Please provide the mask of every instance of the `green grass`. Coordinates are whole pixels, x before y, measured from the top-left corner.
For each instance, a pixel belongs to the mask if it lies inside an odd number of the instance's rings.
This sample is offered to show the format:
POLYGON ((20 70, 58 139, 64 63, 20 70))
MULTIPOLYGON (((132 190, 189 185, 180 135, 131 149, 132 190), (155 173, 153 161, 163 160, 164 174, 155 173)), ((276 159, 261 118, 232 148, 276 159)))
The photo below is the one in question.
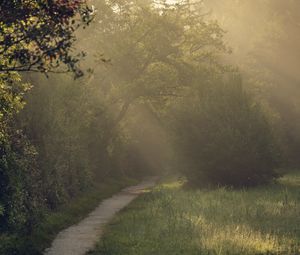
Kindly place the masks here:
POLYGON ((12 236, 0 236, 0 241, 1 245, 7 247, 0 247, 0 254, 7 254, 37 255, 42 254, 45 248, 49 247, 57 234, 62 230, 73 224, 77 223, 96 207, 104 199, 109 197, 123 188, 137 183, 137 180, 125 178, 117 180, 108 179, 104 182, 94 186, 89 190, 83 193, 79 196, 73 199, 56 211, 47 213, 44 219, 34 230, 31 236, 26 237, 12 236))
POLYGON ((276 184, 244 190, 235 190, 223 188, 212 190, 187 190, 180 182, 176 182, 163 184, 146 194, 140 197, 118 215, 106 229, 103 237, 95 249, 89 254, 98 255, 178 255, 226 254, 235 255, 266 254, 295 255, 300 255, 300 174, 293 173, 285 176, 276 184))

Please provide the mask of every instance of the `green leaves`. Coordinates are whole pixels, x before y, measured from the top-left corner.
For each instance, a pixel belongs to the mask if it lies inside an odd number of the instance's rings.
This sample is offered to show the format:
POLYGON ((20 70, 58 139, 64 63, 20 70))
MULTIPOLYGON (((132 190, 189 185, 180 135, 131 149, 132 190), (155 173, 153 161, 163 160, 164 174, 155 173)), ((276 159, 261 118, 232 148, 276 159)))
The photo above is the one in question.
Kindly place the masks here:
POLYGON ((235 79, 231 79, 226 83, 216 80, 214 84, 204 90, 199 97, 190 98, 190 102, 183 102, 183 109, 178 109, 179 113, 177 115, 179 119, 177 134, 178 138, 178 146, 182 147, 183 159, 187 162, 184 171, 191 183, 204 185, 209 183, 239 187, 244 186, 251 186, 271 181, 278 176, 274 171, 277 161, 276 147, 273 135, 272 130, 260 105, 254 103, 252 98, 243 89, 240 81, 235 79))
POLYGON ((81 25, 81 22, 76 22, 74 18, 79 14, 82 18, 82 21, 87 24, 91 22, 90 10, 84 0, 68 1, 27 1, 25 0, 11 1, 1 1, 0 8, 1 15, 0 20, 0 58, 5 61, 0 62, 0 72, 22 71, 36 71, 45 73, 56 69, 61 62, 68 67, 63 71, 73 71, 76 77, 82 75, 77 66, 78 56, 73 56, 70 52, 72 46, 75 41, 74 31, 81 25))

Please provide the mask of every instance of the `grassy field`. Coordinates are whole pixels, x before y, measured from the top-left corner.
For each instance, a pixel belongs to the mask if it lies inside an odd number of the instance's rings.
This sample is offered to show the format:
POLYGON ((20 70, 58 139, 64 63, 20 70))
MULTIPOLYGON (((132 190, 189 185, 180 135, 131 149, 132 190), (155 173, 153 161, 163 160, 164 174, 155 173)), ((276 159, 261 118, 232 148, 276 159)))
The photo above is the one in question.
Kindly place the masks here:
POLYGON ((125 187, 136 184, 139 181, 127 178, 121 178, 119 180, 107 179, 106 181, 93 186, 87 191, 70 201, 65 205, 61 207, 55 212, 48 212, 43 220, 33 231, 32 235, 24 237, 24 236, 11 236, 0 235, 0 255, 11 255, 15 254, 30 255, 41 255, 45 248, 49 247, 54 238, 60 231, 69 226, 78 222, 82 219, 98 205, 102 200, 111 196, 125 187))
POLYGON ((251 254, 265 254, 296 255, 300 254, 300 174, 292 173, 281 178, 277 184, 245 190, 236 190, 221 188, 210 190, 189 190, 184 187, 181 182, 172 182, 163 184, 139 198, 126 209, 122 211, 106 229, 104 236, 95 249, 89 254, 98 255, 177 255, 228 254, 232 255, 251 254))

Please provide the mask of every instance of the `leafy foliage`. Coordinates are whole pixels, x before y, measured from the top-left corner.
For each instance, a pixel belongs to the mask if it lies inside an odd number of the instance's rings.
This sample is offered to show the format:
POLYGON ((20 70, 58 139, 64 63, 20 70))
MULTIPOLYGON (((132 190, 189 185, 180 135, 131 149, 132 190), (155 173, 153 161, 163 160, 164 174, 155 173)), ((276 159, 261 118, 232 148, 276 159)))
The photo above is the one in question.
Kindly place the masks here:
POLYGON ((69 70, 74 71, 77 76, 81 76, 81 71, 75 66, 78 61, 78 56, 72 56, 71 52, 72 46, 75 40, 74 32, 81 24, 75 19, 79 13, 85 23, 90 23, 90 11, 84 0, 66 1, 38 0, 34 1, 20 0, 15 1, 5 0, 0 3, 0 10, 1 14, 0 19, 0 72, 19 71, 36 71, 45 73, 58 67, 61 62, 67 65, 69 70))
POLYGON ((224 85, 227 76, 233 74, 233 69, 222 63, 221 57, 230 51, 223 42, 224 32, 216 22, 207 20, 202 14, 201 5, 186 2, 176 5, 161 3, 142 3, 114 2, 101 5, 105 19, 101 20, 98 34, 100 50, 111 57, 112 66, 102 71, 106 77, 104 83, 105 88, 111 88, 112 99, 120 104, 121 121, 131 105, 132 112, 139 111, 145 107, 164 122, 164 125, 174 131, 173 138, 179 142, 174 145, 179 156, 183 155, 183 172, 187 174, 190 180, 197 182, 211 181, 220 184, 239 186, 263 183, 277 176, 274 172, 276 154, 273 145, 273 139, 269 125, 260 107, 247 95, 236 81, 229 82, 224 85), (179 115, 177 121, 171 117, 179 115), (159 22, 160 26, 154 26, 159 22), (227 149, 230 144, 231 150, 227 149))
POLYGON ((221 81, 210 86, 203 88, 200 94, 195 95, 194 99, 189 102, 184 102, 183 109, 179 109, 177 114, 178 140, 184 154, 184 159, 187 163, 186 167, 182 170, 186 174, 189 181, 194 184, 201 183, 214 183, 220 185, 226 185, 238 187, 243 186, 250 186, 264 183, 269 181, 277 176, 274 169, 278 160, 276 151, 276 147, 271 129, 266 117, 261 108, 243 89, 240 80, 235 78, 225 83, 221 81))
POLYGON ((99 24, 97 31, 92 40, 98 43, 98 53, 101 61, 104 53, 111 61, 111 66, 99 73, 105 76, 103 87, 112 89, 113 100, 117 100, 121 106, 132 105, 137 102, 154 102, 154 106, 161 100, 176 97, 183 87, 188 86, 197 79, 197 68, 203 72, 212 70, 212 66, 216 69, 222 65, 217 66, 219 56, 228 51, 222 40, 224 32, 216 22, 205 20, 200 9, 196 9, 187 3, 180 5, 169 5, 163 2, 155 4, 151 3, 135 3, 128 1, 108 1, 104 4, 98 6, 101 13, 99 24))
POLYGON ((89 23, 91 19, 90 10, 84 1, 16 1, 1 1, 0 6, 0 132, 0 232, 27 233, 31 231, 44 205, 44 191, 41 185, 42 173, 37 161, 37 151, 21 129, 16 117, 25 105, 24 96, 31 89, 31 85, 23 82, 19 73, 31 71, 46 73, 54 70, 60 72, 57 68, 63 63, 68 67, 68 71, 73 71, 77 77, 83 73, 76 67, 78 56, 72 56, 71 52, 72 46, 75 40, 74 33, 82 22, 89 23))
POLYGON ((29 85, 21 83, 19 75, 15 73, 9 75, 1 74, 0 79, 1 92, 0 97, 0 149, 1 153, 0 164, 0 205, 2 209, 0 216, 0 230, 10 230, 16 228, 20 230, 30 229, 36 216, 36 209, 40 202, 39 193, 39 173, 36 164, 36 152, 24 135, 13 123, 14 117, 17 112, 21 110, 24 104, 23 99, 24 93, 29 89, 29 85))

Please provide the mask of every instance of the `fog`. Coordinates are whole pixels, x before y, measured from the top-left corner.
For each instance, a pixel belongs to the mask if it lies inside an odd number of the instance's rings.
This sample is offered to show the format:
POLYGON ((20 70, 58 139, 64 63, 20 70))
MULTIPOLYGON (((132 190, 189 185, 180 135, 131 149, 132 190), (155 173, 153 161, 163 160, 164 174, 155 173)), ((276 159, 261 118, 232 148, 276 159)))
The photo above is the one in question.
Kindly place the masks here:
MULTIPOLYGON (((224 32, 224 42, 231 53, 222 56, 223 62, 237 68, 241 72, 245 86, 271 113, 273 120, 283 134, 281 139, 290 139, 294 144, 296 151, 300 141, 298 133, 300 123, 298 122, 300 111, 299 101, 300 91, 300 75, 299 71, 300 61, 300 36, 299 32, 300 24, 300 2, 292 0, 288 1, 274 0, 275 1, 261 0, 248 1, 244 0, 237 0, 222 1, 206 0, 195 2, 192 8, 198 8, 205 20, 216 20, 224 32)), ((84 62, 83 66, 92 66, 94 71, 91 79, 93 83, 98 83, 99 88, 103 90, 99 81, 113 79, 113 83, 123 82, 121 76, 114 72, 114 57, 104 48, 116 42, 106 41, 94 31, 105 29, 99 25, 105 22, 105 12, 101 3, 93 0, 93 4, 97 10, 94 22, 86 31, 83 36, 79 36, 79 46, 88 53, 88 62, 84 62), (109 70, 109 74, 101 75, 103 70, 109 70)), ((140 107, 136 105, 126 114, 128 119, 140 107)), ((148 122, 141 121, 138 125, 154 125, 155 120, 150 121, 148 116, 148 122)), ((167 5, 186 4, 183 2, 167 1, 167 5)), ((128 54, 128 68, 137 68, 134 66, 130 67, 130 54, 128 54)), ((118 107, 111 110, 112 114, 118 114, 118 107)), ((148 147, 147 142, 143 141, 144 146, 148 147)), ((160 22, 155 25, 160 27, 160 22)), ((143 4, 140 0, 137 4, 143 4)))
MULTIPOLYGON (((288 170, 295 169, 299 172, 300 158, 300 0, 135 0, 87 0, 88 7, 82 7, 82 1, 62 1, 49 1, 49 6, 37 1, 4 1, 0 5, 0 228, 1 234, 31 233, 42 219, 78 199, 88 211, 89 203, 80 200, 85 193, 94 203, 96 194, 102 198, 125 186, 150 176, 179 179, 188 187, 197 189, 227 187, 238 189, 277 183, 288 170)), ((283 200, 280 213, 288 202, 283 200)), ((77 212, 67 217, 74 218, 77 212)))

